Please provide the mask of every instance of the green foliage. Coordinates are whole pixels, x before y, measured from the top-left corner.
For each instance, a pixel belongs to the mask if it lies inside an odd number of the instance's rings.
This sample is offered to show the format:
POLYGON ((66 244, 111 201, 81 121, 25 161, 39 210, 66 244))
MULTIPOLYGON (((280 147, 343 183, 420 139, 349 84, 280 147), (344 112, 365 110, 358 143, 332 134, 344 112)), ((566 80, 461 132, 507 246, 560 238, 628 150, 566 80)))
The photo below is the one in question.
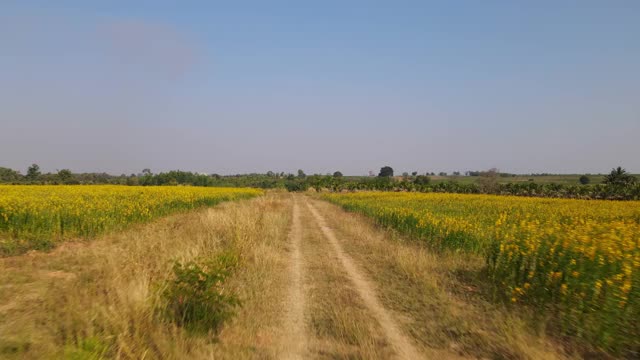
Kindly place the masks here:
POLYGON ((239 306, 240 302, 237 296, 225 288, 225 283, 236 267, 238 261, 237 256, 230 254, 222 254, 214 260, 202 261, 192 261, 186 263, 176 262, 173 267, 173 277, 169 282, 162 294, 166 307, 164 311, 167 318, 179 325, 193 332, 204 333, 211 331, 215 333, 220 329, 221 325, 235 314, 235 307, 239 306))
POLYGON ((635 183, 636 179, 635 177, 631 175, 624 169, 620 167, 612 169, 612 171, 605 178, 603 182, 608 185, 621 186, 626 186, 635 183))
POLYGON ((286 181, 284 185, 288 192, 301 192, 306 191, 309 187, 309 183, 305 181, 304 181, 288 180, 290 181, 286 181))
POLYGON ((389 166, 385 166, 381 168, 378 176, 381 177, 392 177, 394 173, 393 169, 389 166))
POLYGON ((20 181, 22 177, 22 175, 18 172, 14 170, 8 168, 0 167, 0 183, 11 183, 20 181))
POLYGON ((602 175, 589 176, 589 184, 577 185, 581 178, 576 175, 541 174, 517 175, 494 171, 466 171, 463 177, 456 171, 453 178, 430 179, 429 175, 435 176, 435 172, 427 172, 422 179, 415 171, 401 182, 392 181, 393 169, 387 166, 380 169, 382 176, 375 177, 357 176, 344 176, 339 170, 328 176, 318 175, 307 176, 302 170, 298 175, 271 171, 264 174, 255 173, 234 175, 202 174, 177 170, 153 174, 150 169, 144 169, 141 174, 122 175, 116 176, 103 173, 74 173, 69 180, 61 181, 59 174, 53 173, 34 175, 30 178, 10 169, 0 167, 0 183, 77 184, 108 184, 153 186, 180 185, 211 187, 248 187, 268 189, 279 188, 295 191, 306 191, 310 186, 318 191, 327 190, 336 192, 366 190, 469 193, 481 193, 522 196, 594 199, 629 200, 640 200, 640 183, 634 175, 629 174, 622 168, 615 169, 604 179, 605 183, 600 185, 602 175))
POLYGON ((99 339, 91 337, 92 338, 79 339, 77 344, 73 346, 66 346, 64 350, 64 359, 73 360, 99 360, 109 358, 108 353, 109 347, 99 340, 99 339))
POLYGON ((429 184, 431 180, 430 177, 429 177, 425 175, 417 175, 414 181, 415 184, 420 185, 425 185, 429 184))
POLYGON ((28 168, 26 178, 30 181, 36 181, 39 177, 41 174, 40 170, 39 165, 35 164, 33 164, 28 168))
POLYGON ((72 172, 68 169, 63 169, 57 172, 59 173, 57 174, 59 179, 62 183, 66 184, 70 182, 73 176, 72 172))
POLYGON ((579 179, 580 184, 585 185, 589 184, 590 182, 590 178, 588 176, 584 175, 582 175, 579 179))

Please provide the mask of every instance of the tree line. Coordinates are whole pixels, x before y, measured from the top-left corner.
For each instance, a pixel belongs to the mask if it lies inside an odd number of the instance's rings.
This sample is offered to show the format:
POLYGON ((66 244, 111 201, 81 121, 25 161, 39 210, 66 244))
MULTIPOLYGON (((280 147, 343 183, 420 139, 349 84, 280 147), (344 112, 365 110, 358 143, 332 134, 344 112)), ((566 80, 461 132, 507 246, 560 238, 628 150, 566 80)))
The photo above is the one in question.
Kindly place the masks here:
POLYGON ((24 175, 15 170, 0 167, 0 183, 17 184, 63 184, 72 185, 101 184, 153 186, 170 186, 174 185, 232 187, 283 188, 289 191, 305 191, 312 188, 318 191, 360 191, 367 190, 390 191, 439 192, 549 197, 595 199, 640 200, 640 184, 635 177, 621 167, 614 168, 604 179, 603 184, 590 184, 590 179, 587 175, 580 176, 578 184, 570 184, 523 182, 502 182, 498 179, 510 176, 495 170, 466 172, 466 176, 474 176, 478 179, 472 183, 460 183, 454 180, 434 183, 431 178, 433 173, 427 173, 423 175, 403 173, 401 177, 394 177, 394 170, 389 166, 382 167, 377 176, 365 177, 346 177, 339 170, 325 175, 316 174, 308 175, 302 170, 298 170, 296 174, 270 171, 264 174, 257 173, 232 175, 205 174, 176 170, 154 174, 149 168, 137 174, 115 176, 104 173, 74 173, 66 168, 53 173, 42 173, 38 164, 32 164, 24 175))

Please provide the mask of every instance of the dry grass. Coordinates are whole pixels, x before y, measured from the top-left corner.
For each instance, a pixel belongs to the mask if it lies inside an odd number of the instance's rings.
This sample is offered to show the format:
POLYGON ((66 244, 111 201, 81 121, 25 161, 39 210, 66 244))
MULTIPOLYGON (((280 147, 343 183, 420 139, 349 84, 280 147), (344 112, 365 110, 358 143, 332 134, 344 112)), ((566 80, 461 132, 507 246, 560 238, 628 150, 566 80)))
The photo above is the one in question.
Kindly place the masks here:
POLYGON ((336 206, 322 201, 312 200, 341 240, 345 250, 376 282, 378 293, 385 307, 394 311, 402 321, 402 327, 420 344, 425 348, 446 350, 465 357, 481 358, 536 359, 555 359, 567 357, 558 346, 542 335, 543 329, 535 333, 527 322, 525 316, 520 316, 488 301, 480 280, 483 260, 474 255, 452 254, 436 254, 390 231, 385 231, 374 225, 372 221, 360 215, 347 213, 336 206))
POLYGON ((68 243, 50 253, 35 253, 0 260, 0 358, 32 359, 49 358, 89 358, 112 357, 125 359, 242 358, 268 358, 276 356, 284 292, 287 261, 286 246, 291 207, 290 197, 283 195, 272 194, 254 200, 223 204, 214 208, 169 217, 88 243, 68 243), (170 277, 172 262, 212 257, 231 248, 240 254, 240 266, 228 285, 243 301, 236 318, 224 327, 220 335, 196 336, 158 318, 157 309, 162 284, 170 277))

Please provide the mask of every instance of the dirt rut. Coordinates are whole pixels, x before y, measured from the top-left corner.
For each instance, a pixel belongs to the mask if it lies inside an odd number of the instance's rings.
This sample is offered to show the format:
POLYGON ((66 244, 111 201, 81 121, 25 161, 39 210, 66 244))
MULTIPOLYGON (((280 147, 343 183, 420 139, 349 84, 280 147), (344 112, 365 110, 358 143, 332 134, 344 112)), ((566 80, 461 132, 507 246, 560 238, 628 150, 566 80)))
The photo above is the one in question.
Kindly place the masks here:
POLYGON ((390 313, 384 307, 378 299, 372 283, 344 251, 333 231, 327 225, 325 220, 312 204, 306 203, 309 209, 319 226, 322 232, 333 248, 335 253, 363 301, 365 305, 379 323, 383 330, 386 337, 393 348, 398 358, 403 359, 419 359, 423 357, 406 335, 404 335, 390 313))
POLYGON ((300 218, 300 210, 297 199, 294 197, 293 203, 292 226, 289 235, 289 242, 291 257, 289 269, 290 277, 289 295, 286 304, 286 310, 285 327, 287 332, 282 345, 283 352, 282 359, 304 359, 307 340, 306 336, 304 316, 305 302, 305 297, 303 289, 303 263, 301 255, 300 247, 302 240, 302 226, 300 218))

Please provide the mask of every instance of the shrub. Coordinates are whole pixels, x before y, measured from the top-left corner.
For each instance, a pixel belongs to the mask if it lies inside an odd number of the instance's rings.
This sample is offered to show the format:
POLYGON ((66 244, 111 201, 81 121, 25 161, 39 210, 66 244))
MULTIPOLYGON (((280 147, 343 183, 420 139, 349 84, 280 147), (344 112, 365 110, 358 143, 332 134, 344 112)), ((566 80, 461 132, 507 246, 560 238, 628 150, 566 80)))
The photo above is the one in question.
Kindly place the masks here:
POLYGON ((415 178, 414 183, 420 185, 425 185, 429 184, 431 180, 430 177, 429 177, 425 175, 419 175, 415 178))
POLYGON ((305 191, 309 188, 309 184, 307 182, 297 181, 293 180, 295 181, 287 181, 285 184, 285 188, 290 192, 298 192, 305 191))
POLYGON ((584 175, 582 175, 579 179, 580 184, 585 185, 589 184, 590 182, 590 178, 588 176, 584 175))
POLYGON ((480 173, 479 177, 478 182, 480 189, 483 193, 491 194, 496 193, 499 189, 499 185, 498 181, 499 171, 494 168, 490 169, 490 170, 480 173))
POLYGON ((223 254, 212 260, 196 262, 192 261, 186 263, 176 262, 173 267, 173 277, 167 285, 162 294, 165 304, 165 314, 169 320, 191 331, 200 332, 217 332, 223 323, 235 314, 234 308, 240 305, 239 299, 224 286, 225 282, 231 274, 237 265, 237 256, 229 254, 223 254))

